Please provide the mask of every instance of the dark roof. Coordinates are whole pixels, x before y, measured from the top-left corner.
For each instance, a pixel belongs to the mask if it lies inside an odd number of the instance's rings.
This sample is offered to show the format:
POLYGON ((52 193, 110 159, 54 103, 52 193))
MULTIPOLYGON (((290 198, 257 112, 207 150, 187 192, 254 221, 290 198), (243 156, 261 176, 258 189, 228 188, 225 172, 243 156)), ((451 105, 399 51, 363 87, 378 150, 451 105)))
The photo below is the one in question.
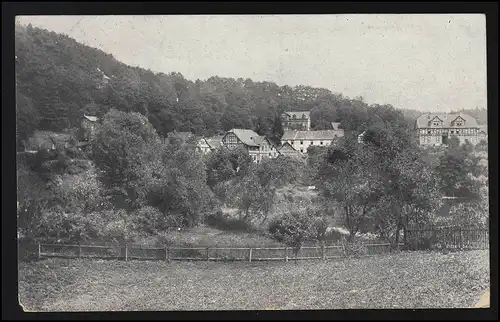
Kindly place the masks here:
MULTIPOLYGON (((464 119, 466 123, 464 127, 478 127, 477 120, 473 117, 467 114, 463 113, 426 113, 418 117, 415 124, 416 128, 424 128, 431 127, 430 122, 435 119, 441 120, 443 125, 438 127, 452 127, 451 122, 460 117, 464 119)), ((434 127, 436 126, 431 126, 434 127)))
POLYGON ((188 140, 192 135, 193 137, 193 133, 189 132, 174 132, 184 141, 188 140))
POLYGON ((339 130, 340 122, 331 122, 332 129, 335 130, 339 130))
POLYGON ((284 149, 291 149, 295 151, 297 151, 293 146, 286 141, 280 146, 279 151, 280 151, 284 149))
POLYGON ((259 145, 262 140, 258 134, 252 130, 244 129, 233 129, 227 132, 230 133, 234 133, 239 139, 241 141, 246 145, 251 146, 259 146, 259 145), (259 142, 259 143, 256 143, 255 138, 256 140, 256 137, 259 142))
POLYGON ((303 114, 306 118, 310 118, 310 112, 308 111, 287 111, 289 112, 284 112, 284 114, 288 114, 291 117, 293 117, 294 114, 298 119, 302 118, 303 114))
POLYGON ((72 140, 72 135, 64 133, 59 133, 47 131, 37 131, 27 140, 25 148, 28 150, 51 149, 53 144, 57 147, 57 146, 61 147, 65 145, 65 142, 69 144, 72 140))

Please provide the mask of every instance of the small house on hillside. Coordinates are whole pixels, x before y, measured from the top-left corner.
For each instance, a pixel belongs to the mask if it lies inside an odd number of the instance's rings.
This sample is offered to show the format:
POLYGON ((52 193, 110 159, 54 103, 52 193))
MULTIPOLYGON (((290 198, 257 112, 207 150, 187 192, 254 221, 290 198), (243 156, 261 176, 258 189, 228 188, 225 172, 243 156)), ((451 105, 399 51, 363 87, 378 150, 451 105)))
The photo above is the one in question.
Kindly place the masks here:
POLYGON ((247 151, 252 158, 253 162, 258 163, 265 158, 275 158, 279 155, 279 151, 271 141, 266 136, 260 136, 252 130, 242 129, 232 129, 223 136, 222 141, 223 146, 231 150, 233 150, 240 147, 247 151))
POLYGON ((188 140, 194 136, 195 135, 191 132, 175 132, 181 139, 184 142, 188 141, 188 140))
POLYGON ((297 160, 303 161, 305 160, 305 156, 294 148, 290 143, 286 142, 285 141, 281 147, 280 147, 279 151, 282 156, 285 156, 290 157, 297 160))
POLYGON ((64 133, 58 133, 47 131, 37 131, 28 140, 25 145, 25 151, 53 150, 58 149, 67 148, 76 145, 76 140, 72 135, 64 133))
POLYGON ((366 130, 364 131, 358 135, 357 139, 358 143, 365 143, 365 142, 364 138, 366 134, 366 130))
POLYGON ((99 123, 99 119, 95 116, 89 116, 84 114, 81 125, 83 132, 83 140, 85 141, 89 141, 95 133, 99 123))
POLYGON ((201 137, 198 142, 198 150, 202 152, 204 154, 206 154, 222 146, 222 140, 223 136, 215 136, 211 137, 201 137))

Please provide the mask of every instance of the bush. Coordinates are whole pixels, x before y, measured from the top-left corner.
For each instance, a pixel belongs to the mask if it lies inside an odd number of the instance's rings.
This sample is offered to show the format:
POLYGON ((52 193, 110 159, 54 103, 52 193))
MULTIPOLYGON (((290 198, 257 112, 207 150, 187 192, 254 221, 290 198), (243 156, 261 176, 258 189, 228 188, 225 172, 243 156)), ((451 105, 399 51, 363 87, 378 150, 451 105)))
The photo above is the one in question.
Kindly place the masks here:
POLYGON ((231 218, 230 216, 224 214, 223 212, 219 210, 216 213, 205 216, 205 223, 209 226, 223 230, 232 231, 252 232, 256 230, 251 224, 243 220, 231 218))
POLYGON ((91 212, 87 214, 75 213, 66 213, 59 209, 51 209, 42 212, 34 233, 34 238, 45 242, 66 243, 78 243, 94 241, 120 243, 132 240, 136 235, 137 230, 134 224, 128 217, 127 213, 122 210, 111 210, 91 212))
POLYGON ((163 213, 160 212, 157 208, 149 206, 145 206, 133 212, 133 221, 135 224, 138 231, 149 234, 155 234, 159 231, 166 230, 168 227, 166 219, 163 213))

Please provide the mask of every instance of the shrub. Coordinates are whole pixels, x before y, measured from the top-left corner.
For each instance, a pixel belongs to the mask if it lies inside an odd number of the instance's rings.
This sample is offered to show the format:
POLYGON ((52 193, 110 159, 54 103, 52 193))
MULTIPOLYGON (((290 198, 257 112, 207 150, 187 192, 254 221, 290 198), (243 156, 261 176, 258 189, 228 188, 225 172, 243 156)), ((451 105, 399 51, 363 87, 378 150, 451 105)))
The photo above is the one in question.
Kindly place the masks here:
POLYGON ((270 232, 278 241, 283 242, 288 246, 292 247, 294 251, 294 255, 296 256, 305 241, 313 240, 317 238, 317 228, 314 223, 315 218, 311 216, 307 211, 303 211, 303 209, 299 209, 283 215, 271 223, 268 228, 270 232))
POLYGON ((164 214, 160 212, 157 208, 150 206, 145 206, 133 212, 133 221, 135 224, 138 231, 143 232, 149 234, 155 234, 159 231, 162 231, 168 228, 165 218, 164 214))
POLYGON ((220 209, 216 213, 205 216, 205 223, 210 226, 216 228, 223 230, 231 231, 235 231, 252 232, 256 229, 249 223, 241 219, 236 219, 224 214, 220 209))

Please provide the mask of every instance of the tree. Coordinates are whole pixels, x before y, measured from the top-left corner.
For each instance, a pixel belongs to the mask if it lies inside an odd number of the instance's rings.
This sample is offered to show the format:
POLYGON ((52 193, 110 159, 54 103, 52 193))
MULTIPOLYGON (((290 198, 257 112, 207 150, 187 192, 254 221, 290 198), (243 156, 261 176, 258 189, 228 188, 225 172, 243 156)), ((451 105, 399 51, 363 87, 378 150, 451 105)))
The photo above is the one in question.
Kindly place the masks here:
POLYGON ((18 92, 16 100, 16 124, 17 144, 19 148, 23 145, 23 141, 26 141, 34 132, 37 128, 40 121, 40 117, 38 111, 34 106, 32 100, 28 97, 21 93, 18 92))
POLYGON ((321 185, 321 191, 325 202, 329 204, 334 203, 339 205, 343 212, 344 222, 350 234, 349 239, 353 239, 357 232, 360 231, 365 223, 368 215, 372 213, 372 209, 376 206, 380 188, 380 179, 377 164, 373 162, 375 158, 374 149, 369 145, 357 144, 355 137, 348 137, 342 141, 340 146, 331 148, 320 170, 318 175, 321 185))
POLYGON ((139 197, 144 203, 157 208, 167 217, 175 217, 180 225, 190 227, 199 224, 205 214, 211 212, 215 205, 213 195, 206 183, 206 169, 202 158, 196 151, 195 142, 182 142, 174 132, 158 147, 157 152, 158 157, 151 162, 145 163, 140 172, 142 178, 138 181, 139 197))
POLYGON ((404 231, 404 237, 405 243, 407 237, 406 232, 410 224, 418 225, 429 222, 430 218, 441 205, 441 196, 438 179, 434 175, 432 169, 425 164, 420 158, 418 151, 410 150, 403 150, 392 159, 382 161, 383 181, 383 193, 378 201, 376 219, 376 226, 379 233, 391 241, 394 246, 398 246, 400 239, 400 232, 404 231))
POLYGON ((137 198, 137 182, 142 179, 142 175, 141 170, 144 165, 153 160, 157 152, 156 149, 160 141, 156 132, 146 118, 138 113, 126 113, 115 110, 111 110, 104 117, 102 124, 96 134, 91 140, 92 157, 96 165, 104 174, 103 178, 106 185, 118 194, 126 197, 132 204, 137 198))
POLYGON ((286 214, 274 221, 270 227, 270 231, 277 240, 283 242, 288 246, 292 247, 295 258, 297 262, 298 254, 304 242, 308 240, 312 240, 318 237, 318 228, 321 225, 316 225, 314 218, 309 210, 297 209, 286 214))

